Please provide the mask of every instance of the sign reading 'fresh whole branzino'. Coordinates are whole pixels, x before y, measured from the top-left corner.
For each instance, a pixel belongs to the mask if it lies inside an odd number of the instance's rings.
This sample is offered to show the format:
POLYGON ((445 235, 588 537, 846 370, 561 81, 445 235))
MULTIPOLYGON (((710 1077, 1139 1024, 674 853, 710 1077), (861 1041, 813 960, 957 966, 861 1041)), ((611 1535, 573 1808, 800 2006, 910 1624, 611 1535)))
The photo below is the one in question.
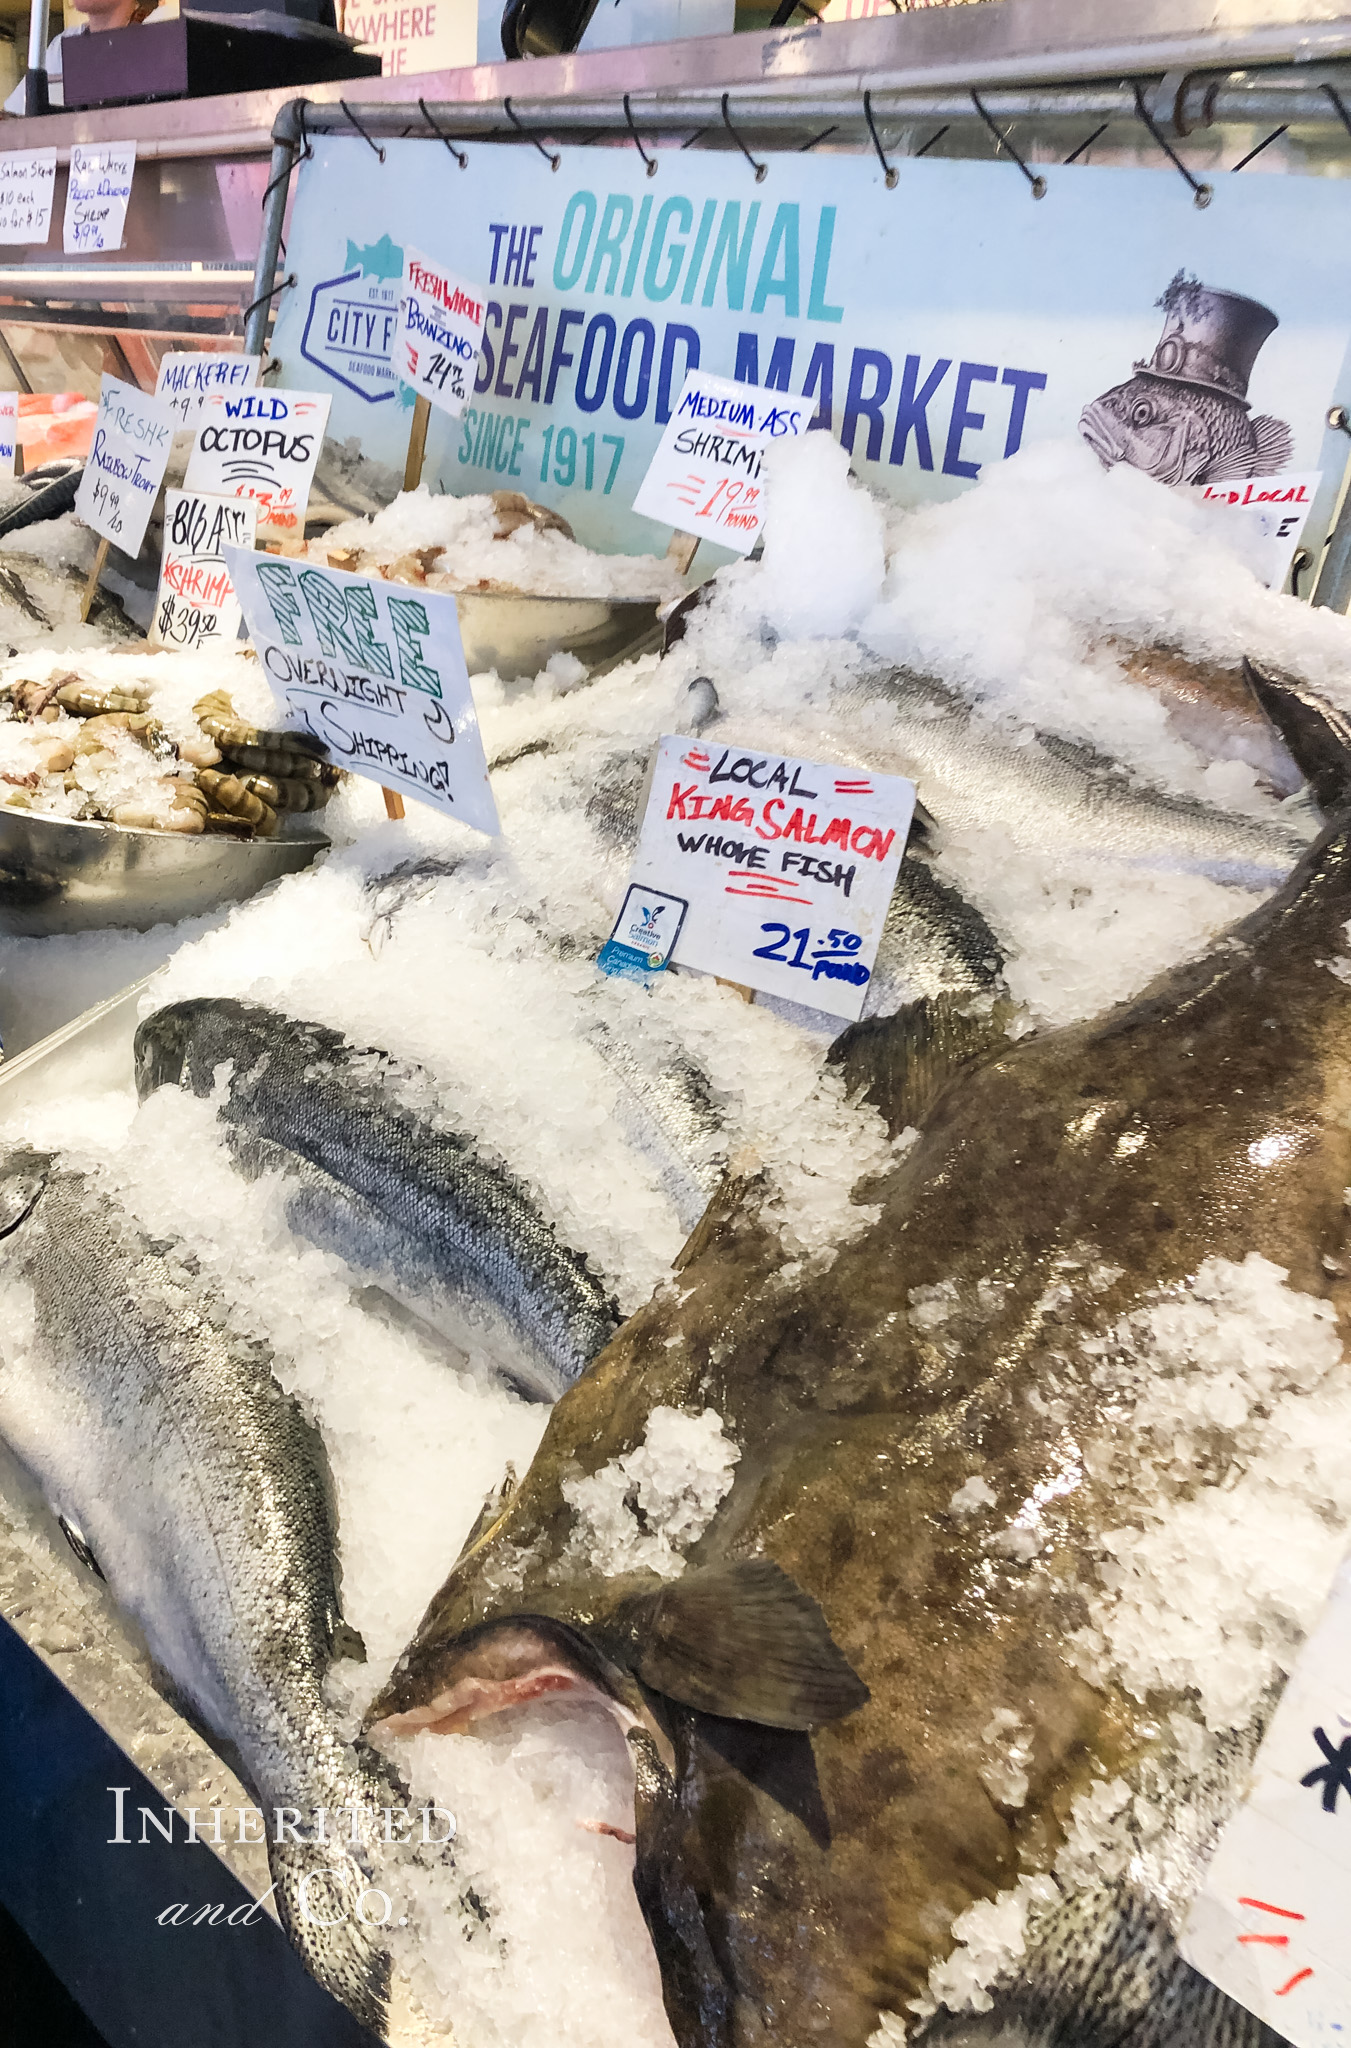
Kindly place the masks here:
POLYGON ((1351 273, 1324 260, 1351 228, 1351 191, 1343 180, 1259 177, 1226 180, 1203 212, 1175 171, 1043 166, 1049 190, 1039 203, 1011 163, 902 161, 893 191, 873 156, 769 154, 762 183, 735 152, 661 151, 651 179, 635 152, 563 146, 557 175, 530 145, 470 149, 463 172, 438 141, 388 140, 382 165, 359 138, 318 139, 300 171, 287 260, 300 282, 281 299, 274 345, 288 384, 333 394, 330 434, 386 466, 403 466, 413 394, 399 380, 393 354, 406 243, 485 289, 484 335, 473 391, 460 420, 432 419, 424 477, 458 494, 507 487, 565 509, 580 538, 595 546, 649 549, 664 543, 661 526, 630 509, 689 369, 697 367, 789 395, 848 448, 863 481, 907 504, 954 494, 1025 444, 1083 432, 1101 452, 1184 486, 1235 474, 1324 473, 1310 531, 1326 513, 1344 459, 1324 421, 1330 402, 1350 399, 1351 273))

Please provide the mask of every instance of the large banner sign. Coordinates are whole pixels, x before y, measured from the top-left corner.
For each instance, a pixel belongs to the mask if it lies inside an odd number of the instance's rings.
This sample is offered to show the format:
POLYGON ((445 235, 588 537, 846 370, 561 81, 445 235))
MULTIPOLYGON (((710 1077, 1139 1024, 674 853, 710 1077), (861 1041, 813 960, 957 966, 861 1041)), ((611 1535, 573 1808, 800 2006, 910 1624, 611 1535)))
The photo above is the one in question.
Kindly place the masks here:
POLYGON ((1082 432, 1099 452, 1178 484, 1322 472, 1315 519, 1326 519, 1343 471, 1345 442, 1325 428, 1328 405, 1345 398, 1351 268, 1326 260, 1351 228, 1351 192, 1341 180, 1253 174, 1222 179, 1204 212, 1172 169, 1044 168, 1049 190, 1039 203, 1009 163, 904 161, 891 191, 874 156, 770 154, 763 183, 735 152, 661 151, 651 179, 634 149, 564 147, 557 175, 529 144, 474 148, 463 171, 437 141, 387 141, 383 166, 360 139, 318 139, 300 173, 287 261, 301 282, 282 298, 274 344, 289 383, 334 394, 330 431, 385 465, 402 466, 413 394, 399 383, 394 352, 405 238, 431 261, 485 285, 485 328, 474 390, 460 420, 433 419, 424 477, 454 494, 509 487, 566 510, 581 539, 606 548, 661 547, 662 529, 630 508, 689 370, 696 367, 796 397, 848 449, 863 480, 906 504, 951 495, 1027 442, 1082 432))

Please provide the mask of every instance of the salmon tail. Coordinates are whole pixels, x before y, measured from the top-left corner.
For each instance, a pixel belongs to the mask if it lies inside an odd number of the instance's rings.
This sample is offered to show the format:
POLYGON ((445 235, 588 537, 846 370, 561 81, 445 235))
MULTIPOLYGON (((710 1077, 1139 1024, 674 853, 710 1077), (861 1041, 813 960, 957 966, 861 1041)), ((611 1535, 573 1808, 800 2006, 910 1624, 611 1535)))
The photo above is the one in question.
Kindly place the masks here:
POLYGON ((373 1881, 344 1843, 287 1840, 269 1844, 269 1860, 276 1902, 285 1931, 309 1973, 377 2037, 384 2037, 392 1966, 383 1931, 384 1921, 398 1919, 397 1903, 373 1881))
POLYGON ((1262 711, 1276 731, 1311 790, 1316 801, 1325 812, 1334 812, 1351 805, 1351 717, 1295 678, 1266 667, 1245 656, 1243 668, 1245 678, 1262 711))
POLYGON ((309 1826, 276 1830, 284 1839, 269 1840, 268 1852, 275 1897, 283 1927, 307 1970, 369 2030, 381 2039, 387 2038, 394 1973, 387 1934, 409 1911, 397 1882, 410 1854, 399 1842, 387 1849, 380 1825, 385 1808, 406 1805, 407 1791, 395 1775, 386 1773, 379 1759, 361 1746, 357 1771, 330 1790, 320 1839, 309 1826))

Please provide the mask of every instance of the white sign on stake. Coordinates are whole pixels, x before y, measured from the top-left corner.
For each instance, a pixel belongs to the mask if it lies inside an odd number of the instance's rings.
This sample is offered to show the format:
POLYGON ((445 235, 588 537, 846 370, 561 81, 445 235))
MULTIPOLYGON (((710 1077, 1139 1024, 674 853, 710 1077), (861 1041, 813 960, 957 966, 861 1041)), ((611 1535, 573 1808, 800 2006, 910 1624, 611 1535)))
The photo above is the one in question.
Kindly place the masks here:
POLYGON ((763 516, 762 462, 764 446, 771 441, 797 437, 806 430, 814 408, 805 400, 693 369, 688 375, 633 504, 633 511, 686 533, 714 540, 745 555, 755 546, 763 516))
POLYGON ((187 351, 166 353, 160 361, 155 390, 172 408, 182 424, 195 424, 200 414, 202 400, 210 394, 220 392, 234 393, 251 391, 256 387, 261 358, 255 355, 187 351))
POLYGON ((171 448, 175 422, 173 414, 161 400, 106 375, 101 380, 99 405, 90 449, 75 502, 75 513, 94 530, 133 558, 139 554, 171 448))
POLYGON ((902 778, 670 736, 661 738, 626 902, 598 962, 606 971, 641 975, 670 961, 849 1019, 860 1017, 883 924, 914 812, 915 785, 902 778))
POLYGON ((1351 2030, 1351 1606, 1350 1559, 1339 1572, 1322 1619, 1302 1648, 1253 1764, 1247 1796, 1222 1834, 1178 1945, 1187 1962, 1298 2048, 1341 2048, 1351 2030))
POLYGON ((327 395, 263 390, 232 395, 218 391, 202 398, 196 439, 186 468, 185 487, 210 495, 249 498, 257 502, 258 533, 302 535, 304 515, 322 445, 331 401, 327 395))
POLYGON ((0 392, 0 475, 9 476, 14 475, 17 438, 18 394, 14 392, 0 392))
POLYGON ((135 141, 106 145, 72 144, 63 232, 63 251, 69 254, 110 252, 121 248, 136 159, 135 141))
POLYGON ((50 148, 32 151, 0 153, 0 244, 45 244, 49 236, 54 193, 57 151, 50 148))
POLYGON ((462 411, 473 389, 474 367, 481 341, 486 308, 483 294, 412 249, 406 249, 394 359, 401 379, 431 403, 454 417, 462 411))
POLYGON ((1289 473, 1247 478, 1190 487, 1205 502, 1222 506, 1234 519, 1241 521, 1254 539, 1264 581, 1269 588, 1281 589, 1289 575, 1291 562, 1304 527, 1313 510, 1315 496, 1322 481, 1322 472, 1289 473))
POLYGON ((162 562, 149 640, 172 649, 189 650, 210 642, 232 643, 238 639, 241 611, 222 552, 226 544, 251 550, 255 542, 256 508, 249 500, 227 499, 186 491, 166 492, 162 562))
POLYGON ((307 731, 323 742, 335 763, 491 835, 499 826, 461 641, 454 596, 408 588, 311 564, 226 548, 225 557, 253 642, 290 729, 307 731))

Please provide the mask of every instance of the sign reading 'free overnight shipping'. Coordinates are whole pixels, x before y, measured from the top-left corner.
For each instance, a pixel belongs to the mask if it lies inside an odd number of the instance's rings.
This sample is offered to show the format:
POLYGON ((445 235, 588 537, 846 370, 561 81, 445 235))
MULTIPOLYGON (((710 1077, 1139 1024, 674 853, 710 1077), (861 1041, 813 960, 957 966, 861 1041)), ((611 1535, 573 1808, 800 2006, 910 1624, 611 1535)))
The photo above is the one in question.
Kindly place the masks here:
POLYGON ((861 1016, 883 925, 914 811, 915 785, 904 779, 667 735, 660 742, 630 887, 600 964, 612 973, 657 968, 670 961, 849 1019, 861 1016))
POLYGON ((1258 421, 1278 422, 1254 471, 1324 472, 1312 532, 1345 464, 1324 419, 1330 402, 1350 402, 1351 273, 1324 260, 1351 228, 1351 186, 1323 178, 1229 180, 1202 212, 1172 169, 1042 166, 1050 189, 1038 205, 1012 163, 903 160, 892 191, 874 157, 767 152, 760 184, 736 152, 663 152, 650 180, 636 152, 563 147, 557 174, 528 143, 472 152, 462 172, 437 140, 387 140, 382 165, 359 138, 315 138, 313 159, 300 166, 287 262, 301 282, 279 302, 275 347, 291 382, 333 394, 331 432, 382 464, 402 468, 412 393, 401 384, 394 352, 406 245, 484 289, 484 335, 470 399, 458 423, 433 418, 424 474, 433 487, 466 494, 505 486, 562 508, 581 539, 599 548, 661 548, 669 532, 631 509, 690 368, 763 387, 807 408, 808 423, 842 441, 867 486, 908 504, 956 495, 994 463, 1035 442, 1076 436, 1084 409, 1131 381, 1159 344, 1167 316, 1158 303, 1178 275, 1269 309, 1276 321, 1246 368, 1235 356, 1232 404, 1215 406, 1174 383, 1167 422, 1137 427, 1124 399, 1121 458, 1145 469, 1170 463, 1189 394, 1194 416, 1183 483, 1206 483, 1230 433, 1251 442, 1258 421))
POLYGON ((418 591, 290 559, 269 557, 227 546, 223 553, 252 641, 290 728, 307 732, 324 743, 333 762, 490 834, 499 826, 460 637, 456 604, 451 594, 418 591))

